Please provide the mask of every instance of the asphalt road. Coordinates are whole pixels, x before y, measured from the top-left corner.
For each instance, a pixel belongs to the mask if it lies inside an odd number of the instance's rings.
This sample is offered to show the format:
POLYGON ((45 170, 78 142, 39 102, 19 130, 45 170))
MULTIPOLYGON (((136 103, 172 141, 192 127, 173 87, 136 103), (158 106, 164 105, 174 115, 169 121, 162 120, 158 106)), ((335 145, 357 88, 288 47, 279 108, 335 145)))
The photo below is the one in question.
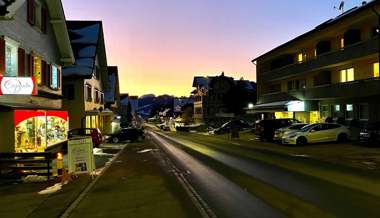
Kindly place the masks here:
POLYGON ((204 145, 189 140, 187 141, 178 139, 168 136, 152 133, 153 138, 161 145, 182 169, 192 172, 189 177, 194 186, 216 212, 221 214, 221 217, 280 217, 279 212, 265 204, 254 196, 246 192, 236 184, 230 181, 181 149, 181 147, 185 147, 190 148, 210 157, 215 160, 237 170, 245 173, 276 188, 291 194, 326 211, 331 214, 337 217, 347 218, 364 217, 380 217, 380 199, 362 192, 350 189, 315 178, 297 173, 278 167, 266 164, 262 162, 231 155, 218 151, 204 145))
POLYGON ((187 178, 189 181, 208 204, 218 217, 243 218, 250 218, 254 217, 263 218, 277 218, 286 217, 278 211, 272 208, 254 196, 251 195, 243 189, 199 161, 190 155, 173 145, 158 134, 151 132, 152 139, 163 148, 179 168, 183 170, 188 174, 187 178))

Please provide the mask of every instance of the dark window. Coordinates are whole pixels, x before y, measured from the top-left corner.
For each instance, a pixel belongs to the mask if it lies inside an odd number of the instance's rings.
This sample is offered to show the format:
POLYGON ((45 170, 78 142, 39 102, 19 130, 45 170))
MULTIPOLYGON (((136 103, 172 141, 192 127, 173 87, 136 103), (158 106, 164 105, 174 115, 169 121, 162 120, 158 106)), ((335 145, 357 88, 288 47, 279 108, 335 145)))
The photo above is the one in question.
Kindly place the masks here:
POLYGON ((374 27, 372 31, 372 34, 375 38, 375 36, 378 36, 380 31, 379 32, 379 27, 374 27))
POLYGON ((327 52, 331 51, 331 42, 329 41, 321 41, 317 43, 316 48, 316 54, 317 56, 327 52))
POLYGON ((313 84, 314 82, 314 86, 319 86, 324 85, 331 84, 331 72, 329 71, 323 71, 319 73, 318 72, 318 76, 317 74, 313 79, 314 79, 313 84))
POLYGON ((65 99, 70 100, 74 100, 75 98, 75 86, 72 84, 67 84, 69 85, 65 85, 63 88, 63 94, 65 99))
POLYGON ((92 101, 92 87, 90 85, 86 85, 86 91, 87 99, 86 100, 90 102, 92 101))
POLYGON ((289 90, 293 90, 294 88, 294 81, 288 81, 287 85, 287 89, 289 90))
POLYGON ((359 118, 363 120, 368 120, 369 118, 369 105, 367 104, 360 104, 359 107, 359 118))
POLYGON ((347 46, 361 41, 361 34, 360 30, 356 30, 352 29, 347 31, 346 31, 344 35, 344 46, 347 46))
POLYGON ((288 54, 286 55, 284 55, 279 57, 275 59, 271 62, 271 70, 273 70, 279 68, 280 68, 287 65, 295 63, 294 62, 294 55, 288 54))

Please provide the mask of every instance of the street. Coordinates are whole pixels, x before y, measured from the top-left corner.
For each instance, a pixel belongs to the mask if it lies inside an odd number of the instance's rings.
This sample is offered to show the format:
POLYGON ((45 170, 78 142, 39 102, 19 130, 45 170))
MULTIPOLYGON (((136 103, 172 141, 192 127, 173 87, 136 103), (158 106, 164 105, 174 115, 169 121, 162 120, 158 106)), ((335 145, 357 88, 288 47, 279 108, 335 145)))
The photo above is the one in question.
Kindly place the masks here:
POLYGON ((150 132, 151 139, 161 146, 174 161, 186 174, 188 179, 195 187, 204 199, 219 217, 285 217, 289 216, 296 217, 340 217, 344 218, 353 217, 376 217, 380 210, 380 203, 379 198, 372 195, 345 187, 316 178, 287 170, 279 167, 270 165, 253 159, 249 159, 221 152, 198 142, 195 137, 188 137, 187 140, 165 135, 161 133, 150 132), (242 173, 253 179, 265 184, 267 188, 281 192, 271 196, 256 195, 255 191, 247 191, 247 184, 227 177, 224 166, 236 171, 235 173, 242 173), (223 167, 211 167, 214 162, 222 163, 223 167), (286 194, 286 198, 275 198, 286 194), (283 200, 290 202, 275 202, 283 200))

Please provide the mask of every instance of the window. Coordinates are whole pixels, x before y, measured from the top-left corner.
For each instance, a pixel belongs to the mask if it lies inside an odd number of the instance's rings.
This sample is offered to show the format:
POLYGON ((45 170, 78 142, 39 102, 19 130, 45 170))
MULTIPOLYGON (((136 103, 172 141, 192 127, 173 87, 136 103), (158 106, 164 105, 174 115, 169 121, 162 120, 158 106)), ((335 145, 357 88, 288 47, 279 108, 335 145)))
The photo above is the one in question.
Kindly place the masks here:
POLYGON ((100 101, 99 95, 99 91, 97 90, 95 90, 95 103, 99 103, 100 101))
POLYGON ((299 80, 299 88, 301 89, 305 89, 306 87, 306 80, 299 80))
POLYGON ((303 53, 299 53, 297 59, 299 64, 300 63, 301 63, 305 61, 304 58, 304 54, 303 53))
POLYGON ((348 68, 350 69, 341 70, 340 73, 340 82, 349 82, 354 80, 354 68, 348 68))
POLYGON ((354 117, 354 111, 353 104, 347 104, 346 107, 346 119, 353 119, 354 117))
POLYGON ((40 2, 36 1, 35 2, 35 18, 34 18, 35 20, 34 25, 40 29, 41 29, 42 20, 41 17, 42 17, 41 8, 42 8, 40 2))
POLYGON ((364 120, 368 120, 369 118, 369 105, 367 104, 360 104, 359 107, 359 119, 364 120))
POLYGON ((379 62, 377 62, 373 64, 373 73, 374 77, 379 77, 379 62))
POLYGON ((15 41, 8 38, 6 38, 5 47, 5 63, 6 61, 5 68, 5 76, 9 76, 13 77, 18 75, 18 48, 19 44, 15 41))
POLYGON ((63 94, 65 99, 70 100, 74 100, 75 98, 75 86, 72 84, 67 84, 69 85, 65 85, 63 88, 63 94))
POLYGON ((101 93, 100 99, 100 103, 103 104, 104 104, 104 93, 101 93))
POLYGON ((340 117, 341 115, 341 109, 340 105, 333 105, 333 111, 332 109, 333 113, 333 117, 340 117))
POLYGON ((321 108, 321 117, 325 118, 328 117, 329 117, 329 106, 327 105, 322 105, 321 108))
POLYGON ((42 83, 42 62, 41 58, 40 58, 36 56, 34 56, 33 59, 33 68, 34 66, 33 73, 34 78, 35 76, 36 82, 39 85, 43 84, 42 83))
POLYGON ((289 90, 293 90, 294 89, 293 85, 293 81, 288 81, 287 86, 288 91, 289 90))
POLYGON ((59 70, 57 66, 56 65, 52 65, 51 72, 51 88, 56 89, 60 88, 59 87, 59 70))
POLYGON ((340 39, 340 47, 342 50, 345 46, 345 41, 343 37, 340 39))
POLYGON ((90 85, 86 85, 86 89, 87 99, 86 100, 90 102, 92 102, 92 87, 90 85))

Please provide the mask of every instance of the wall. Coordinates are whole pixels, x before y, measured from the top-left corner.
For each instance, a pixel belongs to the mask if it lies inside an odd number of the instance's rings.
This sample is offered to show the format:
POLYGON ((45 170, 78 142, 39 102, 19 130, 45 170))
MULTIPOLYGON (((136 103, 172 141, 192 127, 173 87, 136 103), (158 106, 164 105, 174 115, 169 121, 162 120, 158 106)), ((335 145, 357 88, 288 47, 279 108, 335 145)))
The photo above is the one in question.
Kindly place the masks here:
POLYGON ((8 111, 10 112, 0 112, 0 123, 3 124, 8 124, 5 126, 3 125, 0 129, 0 152, 15 152, 15 138, 14 119, 14 115, 13 111, 8 111))
POLYGON ((80 128, 82 123, 82 119, 85 115, 84 108, 84 94, 83 79, 72 79, 64 78, 64 85, 68 85, 70 84, 74 85, 75 92, 75 96, 73 100, 68 100, 64 97, 63 104, 63 109, 69 112, 69 128, 71 129, 76 128, 80 128))

